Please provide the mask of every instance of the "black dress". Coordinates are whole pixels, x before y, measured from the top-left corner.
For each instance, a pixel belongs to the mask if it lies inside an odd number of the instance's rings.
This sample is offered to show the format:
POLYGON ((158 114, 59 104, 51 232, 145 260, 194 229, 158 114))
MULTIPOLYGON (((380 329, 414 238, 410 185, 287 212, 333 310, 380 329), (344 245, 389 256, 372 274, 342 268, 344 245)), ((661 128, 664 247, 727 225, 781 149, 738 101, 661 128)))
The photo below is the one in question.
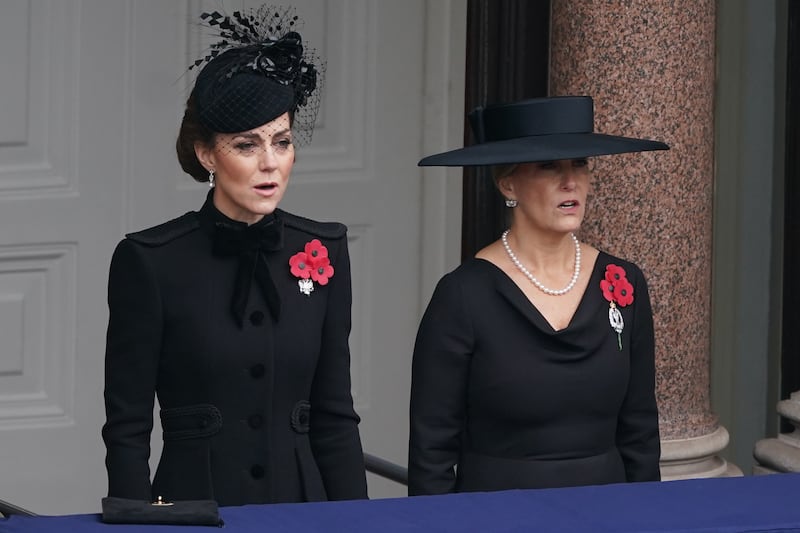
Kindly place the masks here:
POLYGON ((471 259, 440 280, 422 320, 416 340, 413 359, 409 459, 409 495, 455 492, 552 487, 658 480, 660 448, 655 394, 654 339, 651 309, 645 278, 636 265, 600 252, 588 286, 568 327, 556 332, 514 282, 500 269, 484 259, 471 259), (618 335, 609 324, 609 302, 604 299, 600 284, 609 263, 623 267, 634 290, 634 302, 621 309, 624 320, 620 351, 618 335))
POLYGON ((202 209, 143 232, 132 234, 118 244, 111 263, 108 292, 110 315, 107 335, 105 400, 107 418, 103 429, 110 496, 147 500, 161 496, 167 500, 216 499, 220 505, 366 498, 366 481, 358 424, 351 397, 348 338, 350 329, 351 289, 346 229, 342 224, 314 222, 279 210, 251 228, 268 233, 256 266, 256 241, 238 249, 236 236, 248 226, 228 219, 214 208, 210 194, 202 209), (297 278, 290 271, 289 259, 316 238, 327 248, 334 273, 326 285, 316 284, 310 295, 300 292, 297 278), (155 394, 161 407, 164 447, 152 485, 148 462, 155 394), (267 284, 259 283, 267 272, 267 284))

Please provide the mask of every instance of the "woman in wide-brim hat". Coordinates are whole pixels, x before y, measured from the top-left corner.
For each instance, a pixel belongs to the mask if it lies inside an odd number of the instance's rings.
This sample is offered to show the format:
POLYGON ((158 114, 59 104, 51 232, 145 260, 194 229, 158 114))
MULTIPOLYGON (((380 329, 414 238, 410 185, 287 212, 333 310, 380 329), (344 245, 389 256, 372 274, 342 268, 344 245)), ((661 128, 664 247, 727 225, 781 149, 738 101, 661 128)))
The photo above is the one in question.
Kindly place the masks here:
POLYGON ((249 12, 203 13, 202 20, 222 38, 193 66, 201 68, 188 99, 177 143, 177 156, 186 174, 211 187, 201 208, 162 224, 126 235, 117 246, 111 262, 108 287, 109 319, 105 364, 106 422, 103 429, 110 497, 143 501, 214 500, 223 505, 353 499, 367 497, 363 455, 351 393, 349 338, 351 314, 351 286, 346 226, 333 222, 317 222, 280 210, 295 158, 295 143, 309 139, 318 107, 322 64, 297 31, 298 21, 293 9, 264 7, 249 12), (148 463, 155 396, 159 404, 164 445, 152 482, 148 463))
POLYGON ((420 325, 413 355, 409 459, 409 495, 455 492, 554 487, 659 480, 660 450, 655 385, 653 321, 646 282, 641 270, 634 264, 579 241, 576 235, 584 217, 590 184, 589 157, 669 148, 663 142, 594 133, 592 98, 581 96, 542 98, 479 108, 469 115, 477 144, 424 158, 418 164, 448 166, 493 165, 495 183, 510 211, 510 227, 496 240, 439 281, 420 325))

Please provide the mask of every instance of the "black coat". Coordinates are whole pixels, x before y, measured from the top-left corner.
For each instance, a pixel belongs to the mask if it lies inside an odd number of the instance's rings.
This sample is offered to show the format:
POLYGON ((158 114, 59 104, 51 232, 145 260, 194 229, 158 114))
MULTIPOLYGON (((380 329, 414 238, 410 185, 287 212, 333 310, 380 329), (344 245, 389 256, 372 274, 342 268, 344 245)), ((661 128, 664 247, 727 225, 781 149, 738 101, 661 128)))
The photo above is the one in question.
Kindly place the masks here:
POLYGON ((351 398, 348 337, 350 332, 351 294, 350 269, 345 227, 341 224, 316 222, 276 210, 279 249, 263 253, 281 305, 276 321, 259 283, 252 282, 242 325, 237 322, 231 309, 240 261, 238 255, 217 255, 213 249, 216 223, 238 225, 214 209, 210 195, 202 209, 156 227, 130 235, 118 244, 111 262, 108 292, 110 315, 107 335, 105 400, 107 420, 103 429, 110 496, 149 500, 161 495, 165 500, 216 499, 220 505, 366 498, 366 481, 358 424, 351 398), (325 287, 317 283, 309 296, 299 292, 298 279, 290 273, 289 259, 314 238, 326 245, 335 272, 325 287), (161 407, 164 447, 152 485, 148 462, 155 394, 161 407))
POLYGON ((418 331, 413 360, 409 460, 409 495, 455 492, 550 487, 658 480, 660 448, 655 390, 654 336, 650 302, 645 279, 636 265, 600 252, 591 280, 568 327, 556 332, 514 282, 502 270, 486 260, 470 259, 439 282, 418 331), (634 289, 634 303, 621 309, 624 320, 621 351, 608 319, 609 304, 603 297, 600 283, 609 262, 623 267, 634 289))

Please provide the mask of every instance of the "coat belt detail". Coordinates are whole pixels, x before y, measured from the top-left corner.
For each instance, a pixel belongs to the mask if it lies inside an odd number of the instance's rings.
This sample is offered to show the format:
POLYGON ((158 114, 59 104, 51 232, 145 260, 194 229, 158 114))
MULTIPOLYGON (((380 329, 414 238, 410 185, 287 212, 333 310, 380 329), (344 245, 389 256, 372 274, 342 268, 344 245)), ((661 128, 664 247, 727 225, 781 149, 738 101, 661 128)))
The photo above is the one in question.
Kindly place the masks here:
POLYGON ((214 405, 206 404, 193 405, 161 409, 160 414, 163 432, 163 440, 167 441, 187 439, 207 437, 218 433, 222 426, 222 414, 214 405))
POLYGON ((310 427, 310 410, 311 406, 309 402, 304 400, 301 400, 296 403, 293 408, 291 414, 291 426, 294 431, 299 434, 308 434, 310 427))

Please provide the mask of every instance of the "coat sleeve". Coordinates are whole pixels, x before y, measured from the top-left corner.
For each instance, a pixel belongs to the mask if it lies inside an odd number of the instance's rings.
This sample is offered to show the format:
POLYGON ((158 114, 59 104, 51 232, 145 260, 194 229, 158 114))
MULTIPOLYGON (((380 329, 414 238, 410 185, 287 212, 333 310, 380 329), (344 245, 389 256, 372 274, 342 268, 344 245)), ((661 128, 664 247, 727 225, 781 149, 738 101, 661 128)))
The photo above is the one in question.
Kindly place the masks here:
POLYGON ((410 410, 409 463, 409 479, 408 494, 412 496, 454 492, 456 488, 455 466, 458 461, 466 416, 468 376, 474 342, 474 336, 460 285, 453 275, 449 274, 440 280, 420 323, 413 353, 410 410))
POLYGON ((351 326, 351 279, 347 241, 345 236, 338 247, 337 257, 331 259, 335 270, 330 282, 330 291, 322 335, 321 352, 315 372, 311 393, 311 407, 310 438, 312 449, 323 480, 328 499, 333 500, 359 499, 367 497, 365 466, 358 426, 360 420, 354 409, 351 391, 349 337, 351 326))
POLYGON ((654 334, 652 311, 646 281, 641 271, 634 267, 634 313, 631 328, 630 373, 628 387, 619 415, 616 434, 617 444, 625 466, 627 481, 660 481, 659 461, 660 457, 660 443, 657 406, 655 392, 655 357, 654 334))
POLYGON ((142 256, 140 247, 127 239, 118 245, 112 258, 109 274, 108 294, 109 316, 105 360, 105 398, 106 420, 102 433, 106 448, 106 462, 109 496, 148 500, 152 498, 148 459, 150 454, 150 436, 153 425, 153 409, 162 331, 162 315, 159 292, 154 276, 142 256))

